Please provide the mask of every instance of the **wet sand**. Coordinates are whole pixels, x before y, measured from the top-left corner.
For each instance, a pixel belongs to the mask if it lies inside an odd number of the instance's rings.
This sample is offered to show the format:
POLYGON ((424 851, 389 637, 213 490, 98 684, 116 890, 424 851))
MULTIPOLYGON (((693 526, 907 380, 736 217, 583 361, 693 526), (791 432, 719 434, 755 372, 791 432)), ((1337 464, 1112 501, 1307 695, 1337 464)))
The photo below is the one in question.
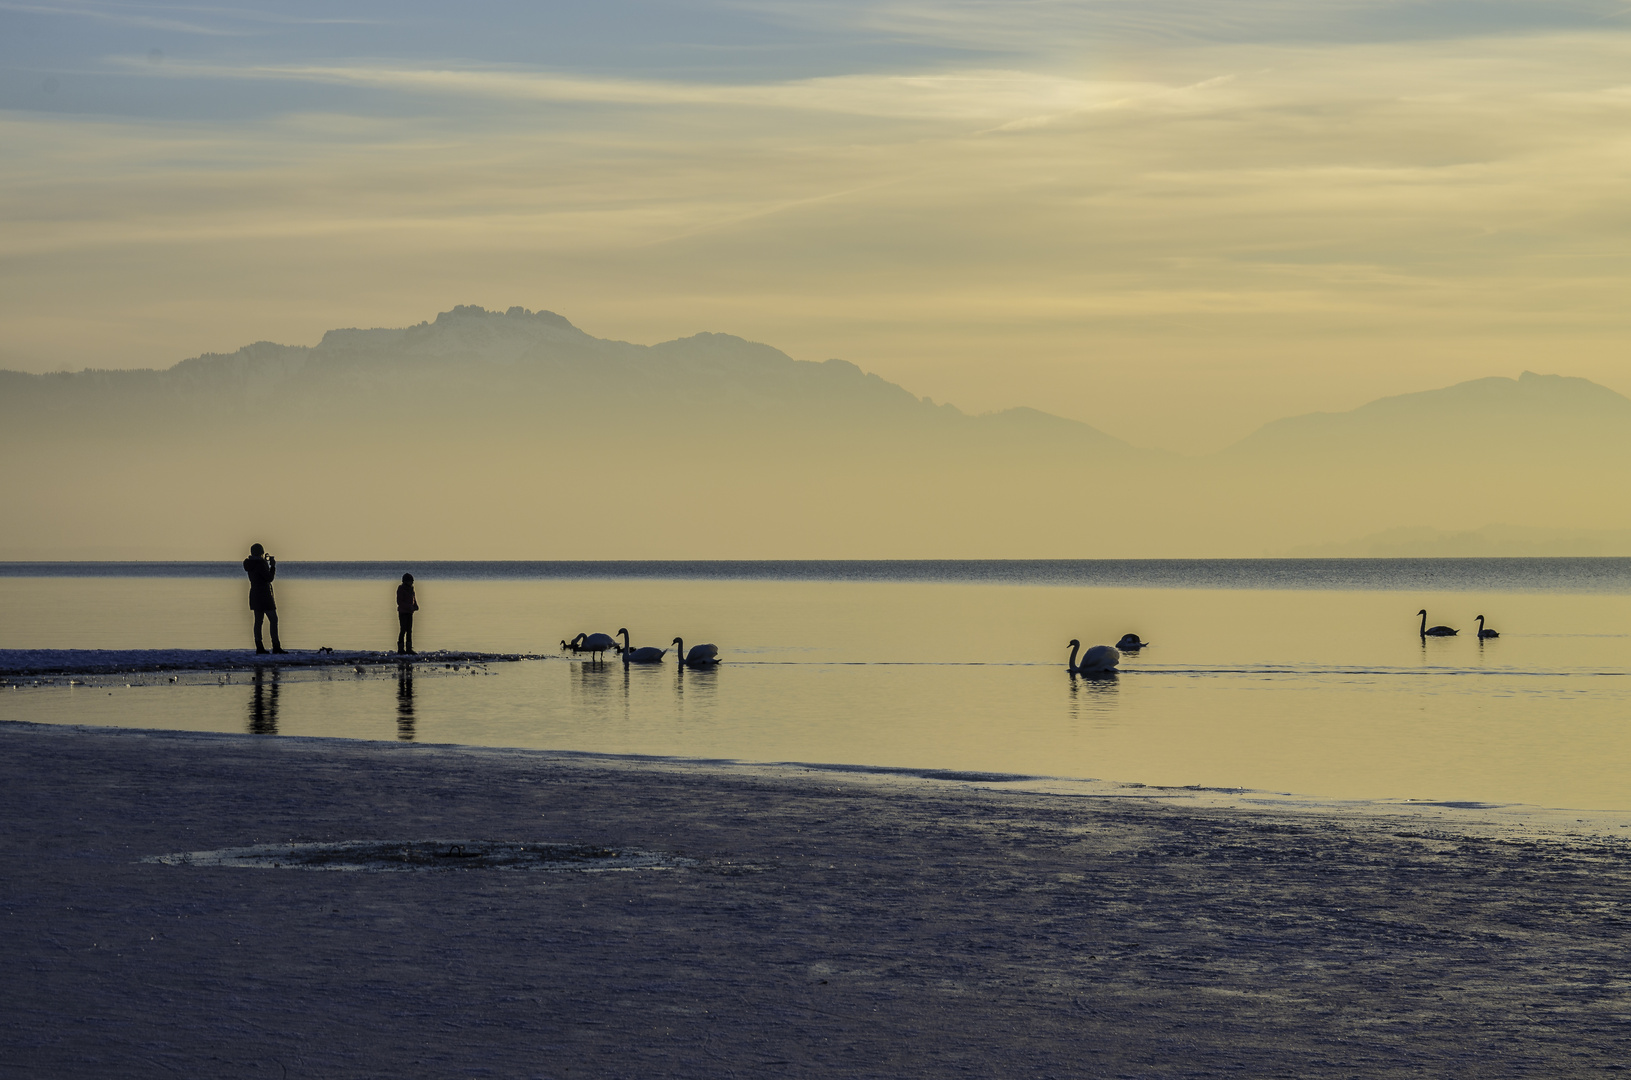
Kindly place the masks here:
POLYGON ((0 990, 0 1076, 542 1077, 901 1076, 1559 1077, 1621 1073, 1631 1061, 1631 848, 1618 838, 1537 838, 1450 830, 1414 817, 1179 807, 1154 799, 1072 798, 902 777, 450 747, 0 723, 0 894, 8 932, 0 990), (436 838, 543 841, 676 853, 696 866, 600 873, 469 870, 387 873, 160 865, 142 857, 267 843, 436 838))

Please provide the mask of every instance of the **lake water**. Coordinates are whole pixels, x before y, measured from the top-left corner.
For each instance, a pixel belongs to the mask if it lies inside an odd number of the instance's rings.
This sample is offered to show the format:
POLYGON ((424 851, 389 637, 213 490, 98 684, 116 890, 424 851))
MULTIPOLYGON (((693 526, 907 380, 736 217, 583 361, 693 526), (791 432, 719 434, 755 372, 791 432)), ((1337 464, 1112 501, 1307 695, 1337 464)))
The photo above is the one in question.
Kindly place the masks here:
MULTIPOLYGON (((560 638, 628 626, 637 644, 716 642, 726 663, 711 672, 557 658, 488 667, 487 674, 375 671, 238 675, 226 684, 16 688, 0 692, 0 719, 311 735, 763 761, 797 761, 995 772, 1289 792, 1325 798, 1466 800, 1614 810, 1631 808, 1631 560, 1252 560, 1226 562, 654 564, 282 564, 276 590, 288 647, 390 648, 394 643, 393 585, 404 568, 419 578, 418 647, 558 653, 560 638), (1111 642, 1130 631, 1154 643, 1111 680, 1072 679, 1065 673, 1066 641, 1111 642), (1422 607, 1462 636, 1422 641, 1415 612, 1422 607), (1479 613, 1502 635, 1484 644, 1473 638, 1479 613)), ((236 564, 51 566, 0 564, 0 648, 223 648, 249 644, 246 587, 236 564)))

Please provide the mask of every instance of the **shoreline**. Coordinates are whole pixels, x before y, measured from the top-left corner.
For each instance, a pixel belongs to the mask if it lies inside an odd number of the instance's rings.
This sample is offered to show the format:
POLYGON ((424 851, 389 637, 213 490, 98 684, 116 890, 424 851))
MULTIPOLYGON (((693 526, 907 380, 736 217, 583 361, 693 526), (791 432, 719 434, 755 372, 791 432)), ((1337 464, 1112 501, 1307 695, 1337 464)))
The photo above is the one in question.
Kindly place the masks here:
POLYGON ((436 650, 404 655, 385 650, 291 649, 281 654, 258 654, 252 649, 138 649, 108 650, 66 649, 0 649, 0 688, 21 679, 33 680, 33 685, 48 685, 39 680, 70 680, 80 676, 98 678, 141 674, 213 675, 225 672, 292 671, 362 665, 430 667, 449 664, 475 665, 547 658, 539 654, 482 652, 471 650, 436 650))
MULTIPOLYGON (((602 767, 667 769, 771 780, 818 775, 839 783, 927 786, 942 785, 1073 800, 1146 801, 1182 809, 1298 814, 1358 820, 1395 820, 1423 828, 1495 839, 1569 840, 1586 837, 1631 844, 1631 810, 1547 806, 1518 802, 1385 798, 1344 798, 1249 788, 1150 784, 1101 778, 1051 776, 944 768, 832 762, 758 760, 457 743, 403 742, 338 735, 248 734, 240 732, 0 719, 0 726, 76 731, 86 734, 138 734, 185 741, 268 739, 317 748, 336 745, 452 752, 602 767)), ((470 661, 461 666, 479 669, 483 661, 470 661)), ((84 685, 98 686, 94 676, 84 685)))
POLYGON ((0 986, 0 1075, 219 1075, 281 1065, 292 1076, 464 1075, 871 1076, 1149 1075, 1594 1076, 1626 1059, 1631 996, 1622 967, 1631 879, 1625 844, 1589 837, 1528 838, 1409 827, 1413 817, 1174 805, 1157 798, 1072 798, 941 778, 489 748, 0 723, 0 842, 15 975, 0 986), (143 857, 281 843, 447 839, 624 846, 697 860, 696 867, 616 873, 332 873, 142 863, 143 857))

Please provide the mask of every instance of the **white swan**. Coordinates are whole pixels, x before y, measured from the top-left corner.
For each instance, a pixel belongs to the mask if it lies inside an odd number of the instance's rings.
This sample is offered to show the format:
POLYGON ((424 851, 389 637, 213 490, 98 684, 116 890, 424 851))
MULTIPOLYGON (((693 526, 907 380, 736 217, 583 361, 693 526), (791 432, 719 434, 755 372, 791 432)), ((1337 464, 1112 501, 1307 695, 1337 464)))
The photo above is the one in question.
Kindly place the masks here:
POLYGON ((1426 611, 1423 609, 1417 613, 1421 616, 1421 624, 1420 635, 1424 637, 1433 636, 1440 637, 1457 635, 1459 630, 1443 625, 1430 627, 1426 626, 1426 611))
POLYGON ((1476 636, 1480 639, 1486 639, 1497 638, 1500 636, 1498 631, 1485 628, 1485 617, 1480 614, 1476 618, 1479 625, 1479 629, 1476 636))
POLYGON ((629 638, 629 631, 625 628, 621 628, 616 632, 623 637, 623 645, 620 651, 624 663, 655 663, 661 661, 667 650, 649 646, 636 649, 631 646, 629 638))
POLYGON ((710 644, 700 644, 693 646, 689 652, 685 650, 683 639, 677 637, 670 643, 676 647, 676 655, 684 666, 695 667, 706 667, 719 664, 717 645, 710 644))
POLYGON ((1137 634, 1130 633, 1122 636, 1117 643, 1116 648, 1123 651, 1137 651, 1143 647, 1147 647, 1150 643, 1141 640, 1137 634))
POLYGON ((1072 639, 1069 643, 1071 653, 1066 669, 1072 674, 1103 674, 1113 672, 1122 655, 1116 648, 1105 645, 1090 646, 1083 655, 1080 664, 1077 663, 1077 652, 1080 647, 1080 640, 1072 639))

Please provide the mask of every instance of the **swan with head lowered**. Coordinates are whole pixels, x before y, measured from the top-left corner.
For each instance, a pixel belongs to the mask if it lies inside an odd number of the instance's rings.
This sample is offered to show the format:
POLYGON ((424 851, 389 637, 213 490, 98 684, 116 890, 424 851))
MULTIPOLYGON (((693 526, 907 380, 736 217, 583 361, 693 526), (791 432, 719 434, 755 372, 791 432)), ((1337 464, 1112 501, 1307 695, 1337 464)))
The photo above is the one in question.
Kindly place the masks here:
POLYGON ((618 647, 614 638, 610 635, 599 633, 590 634, 580 633, 571 641, 562 643, 563 650, 575 653, 588 652, 597 660, 601 658, 604 652, 618 647))
POLYGON ((1425 638, 1430 636, 1437 637, 1454 636, 1458 634, 1459 630, 1443 625, 1428 627, 1426 611, 1423 609, 1417 613, 1421 618, 1420 636, 1425 638))
POLYGON ((1481 614, 1476 617, 1479 627, 1476 637, 1482 640, 1486 639, 1497 638, 1500 636, 1498 631, 1485 627, 1485 617, 1481 614))
POLYGON ((637 648, 631 646, 627 628, 621 628, 616 632, 623 637, 623 645, 620 650, 621 656, 624 663, 656 663, 662 660, 666 650, 650 646, 637 648))
POLYGON ((1129 633, 1122 636, 1115 647, 1122 651, 1137 651, 1151 643, 1141 640, 1137 634, 1129 633))
POLYGON ((1080 664, 1076 661, 1080 644, 1079 640, 1073 639, 1068 643, 1071 650, 1067 668, 1071 674, 1107 674, 1113 672, 1122 655, 1116 648, 1106 645, 1097 645, 1089 647, 1082 655, 1080 664))
POLYGON ((696 644, 687 652, 682 638, 676 637, 671 644, 676 648, 676 655, 685 667, 711 667, 720 663, 717 646, 712 644, 696 644))

